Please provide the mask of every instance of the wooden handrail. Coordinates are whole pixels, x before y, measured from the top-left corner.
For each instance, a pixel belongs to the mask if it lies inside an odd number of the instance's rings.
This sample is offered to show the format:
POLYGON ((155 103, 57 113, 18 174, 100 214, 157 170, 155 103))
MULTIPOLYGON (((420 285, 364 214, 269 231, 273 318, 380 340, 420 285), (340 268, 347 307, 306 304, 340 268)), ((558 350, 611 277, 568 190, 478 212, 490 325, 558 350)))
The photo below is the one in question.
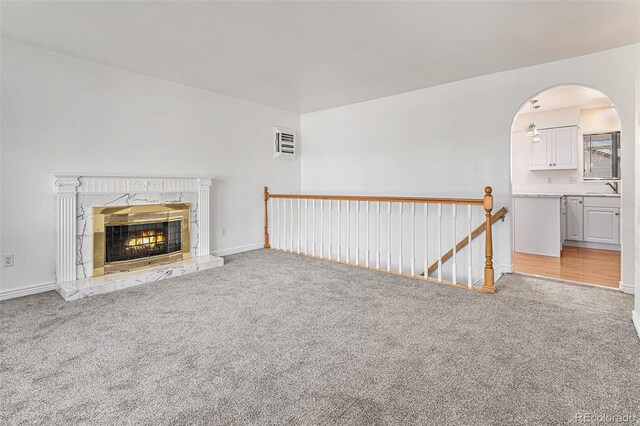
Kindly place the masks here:
POLYGON ((266 199, 272 198, 291 199, 306 199, 329 200, 343 200, 362 201, 385 202, 419 203, 440 204, 446 204, 483 205, 485 200, 481 199, 444 198, 414 197, 402 197, 380 196, 357 196, 335 195, 306 195, 284 194, 270 194, 266 191, 266 199))
MULTIPOLYGON (((503 207, 495 213, 492 217, 491 222, 494 223, 498 220, 502 218, 506 215, 507 211, 505 207, 503 207)), ((483 223, 472 231, 471 238, 472 240, 479 236, 486 228, 486 223, 483 223)), ((457 253, 469 243, 469 238, 470 237, 466 236, 457 243, 455 248, 457 253)), ((453 249, 452 248, 441 257, 441 264, 443 264, 453 256, 453 249)), ((430 273, 434 272, 438 267, 439 262, 437 261, 428 267, 428 272, 430 273)))

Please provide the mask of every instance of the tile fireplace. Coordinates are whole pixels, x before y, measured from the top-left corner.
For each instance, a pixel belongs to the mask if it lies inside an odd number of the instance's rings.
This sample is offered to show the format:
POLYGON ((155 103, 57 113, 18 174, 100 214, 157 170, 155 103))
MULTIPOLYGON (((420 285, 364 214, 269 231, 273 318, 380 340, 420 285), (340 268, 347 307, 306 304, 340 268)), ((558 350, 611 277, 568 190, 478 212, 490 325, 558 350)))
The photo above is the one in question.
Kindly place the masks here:
POLYGON ((65 300, 69 301, 219 266, 223 264, 223 258, 210 255, 209 236, 209 201, 212 179, 208 177, 153 177, 131 176, 53 175, 56 198, 57 247, 56 254, 56 288, 65 300))

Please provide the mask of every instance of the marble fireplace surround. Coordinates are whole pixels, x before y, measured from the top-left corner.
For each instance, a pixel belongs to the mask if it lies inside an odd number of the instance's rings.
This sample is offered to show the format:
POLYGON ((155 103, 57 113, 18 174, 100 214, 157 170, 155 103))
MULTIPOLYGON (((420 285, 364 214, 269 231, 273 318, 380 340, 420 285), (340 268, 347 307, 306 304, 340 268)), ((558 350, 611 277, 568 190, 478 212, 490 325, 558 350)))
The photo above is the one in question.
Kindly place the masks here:
POLYGON ((57 228, 56 259, 56 289, 65 300, 69 301, 175 276, 223 265, 222 258, 210 255, 209 234, 209 202, 212 177, 120 176, 57 174, 53 175, 56 194, 56 224, 57 228), (135 271, 116 273, 93 277, 93 207, 120 206, 165 203, 190 203, 190 246, 191 259, 135 271))

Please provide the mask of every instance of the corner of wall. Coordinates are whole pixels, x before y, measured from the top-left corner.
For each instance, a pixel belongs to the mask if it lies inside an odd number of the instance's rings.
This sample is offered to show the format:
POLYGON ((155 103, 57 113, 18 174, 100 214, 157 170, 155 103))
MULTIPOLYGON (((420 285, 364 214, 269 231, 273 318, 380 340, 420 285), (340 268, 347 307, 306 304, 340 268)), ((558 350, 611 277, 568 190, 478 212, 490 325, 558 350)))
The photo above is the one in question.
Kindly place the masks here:
POLYGON ((632 282, 631 284, 627 283, 621 281, 620 283, 620 287, 619 287, 622 292, 628 294, 635 294, 635 290, 634 285, 632 282))

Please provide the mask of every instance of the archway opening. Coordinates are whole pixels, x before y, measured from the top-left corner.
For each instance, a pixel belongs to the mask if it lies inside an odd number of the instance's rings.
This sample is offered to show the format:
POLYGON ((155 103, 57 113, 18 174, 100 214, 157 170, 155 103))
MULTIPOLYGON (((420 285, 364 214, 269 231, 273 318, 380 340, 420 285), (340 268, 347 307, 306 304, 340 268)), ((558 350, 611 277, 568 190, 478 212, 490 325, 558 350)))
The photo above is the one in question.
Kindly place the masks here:
POLYGON ((623 152, 620 146, 621 122, 617 109, 609 97, 597 89, 575 84, 563 84, 546 89, 527 99, 515 116, 511 130, 511 173, 513 228, 513 267, 516 272, 619 289, 621 272, 621 225, 622 207, 620 194, 623 188, 620 169, 623 152))

